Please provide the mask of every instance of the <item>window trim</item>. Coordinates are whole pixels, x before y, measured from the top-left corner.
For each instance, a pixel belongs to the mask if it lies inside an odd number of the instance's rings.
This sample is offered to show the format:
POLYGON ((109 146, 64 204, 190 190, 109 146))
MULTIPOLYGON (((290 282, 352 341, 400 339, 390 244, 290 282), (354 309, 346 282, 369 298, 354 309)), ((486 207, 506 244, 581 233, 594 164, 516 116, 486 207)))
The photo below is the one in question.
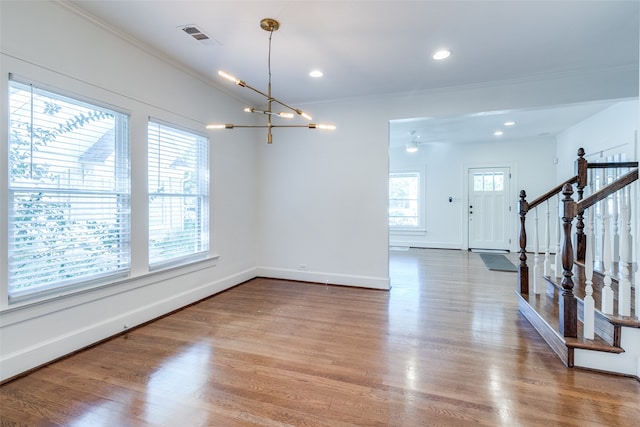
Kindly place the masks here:
POLYGON ((28 299, 3 307, 0 311, 3 315, 11 314, 11 318, 3 319, 4 326, 19 322, 42 314, 50 313, 50 304, 62 303, 62 307, 69 307, 62 301, 73 301, 72 305, 80 305, 146 286, 150 284, 175 279, 217 266, 220 255, 211 255, 206 258, 183 265, 169 267, 162 270, 152 271, 136 276, 122 277, 110 282, 98 283, 86 287, 65 289, 53 295, 40 295, 36 298, 28 299), (25 312, 26 308, 30 312, 25 312))

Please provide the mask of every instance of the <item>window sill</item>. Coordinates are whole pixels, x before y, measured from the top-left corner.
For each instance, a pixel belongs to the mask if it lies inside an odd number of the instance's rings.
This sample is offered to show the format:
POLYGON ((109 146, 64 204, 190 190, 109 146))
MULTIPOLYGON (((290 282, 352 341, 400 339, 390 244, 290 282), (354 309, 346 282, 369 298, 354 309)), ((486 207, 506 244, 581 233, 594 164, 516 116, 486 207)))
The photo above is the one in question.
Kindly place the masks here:
POLYGON ((12 319, 3 319, 2 324, 6 325, 21 320, 12 316, 26 309, 30 313, 28 317, 35 315, 48 313, 60 309, 65 309, 121 293, 126 292, 162 281, 170 280, 181 276, 216 266, 220 255, 213 255, 204 259, 198 260, 190 263, 149 272, 87 287, 63 290, 58 294, 51 294, 37 298, 25 300, 3 307, 0 312, 3 316, 10 315, 12 319))

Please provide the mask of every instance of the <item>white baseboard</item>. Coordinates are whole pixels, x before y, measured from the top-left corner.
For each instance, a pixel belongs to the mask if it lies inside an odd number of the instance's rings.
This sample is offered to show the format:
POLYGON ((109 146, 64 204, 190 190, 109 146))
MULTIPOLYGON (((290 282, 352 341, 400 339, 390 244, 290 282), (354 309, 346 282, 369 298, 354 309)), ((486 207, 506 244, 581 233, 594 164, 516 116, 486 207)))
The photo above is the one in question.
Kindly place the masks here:
POLYGON ((290 280, 337 285, 352 286, 357 287, 386 290, 390 290, 390 278, 384 278, 338 274, 287 269, 283 269, 264 267, 257 267, 257 275, 261 277, 290 280))
POLYGON ((439 242, 429 242, 409 240, 403 240, 390 238, 389 246, 406 246, 415 248, 436 249, 455 249, 459 250, 464 248, 461 243, 439 242))
POLYGON ((50 339, 2 356, 0 360, 0 382, 11 378, 116 335, 128 329, 150 321, 176 310, 225 290, 256 277, 256 270, 252 268, 241 272, 181 293, 177 293, 166 299, 153 301, 134 310, 122 313, 99 322, 84 325, 65 334, 55 336, 50 339))

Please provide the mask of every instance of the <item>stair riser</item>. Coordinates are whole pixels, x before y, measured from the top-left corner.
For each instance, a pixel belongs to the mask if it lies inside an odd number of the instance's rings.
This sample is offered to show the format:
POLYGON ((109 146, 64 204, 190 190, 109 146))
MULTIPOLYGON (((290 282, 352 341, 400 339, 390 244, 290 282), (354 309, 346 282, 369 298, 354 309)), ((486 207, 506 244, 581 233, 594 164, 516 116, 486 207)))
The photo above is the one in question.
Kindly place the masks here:
MULTIPOLYGON (((618 347, 620 347, 620 327, 612 324, 605 316, 596 310, 594 320, 594 332, 611 345, 618 347)), ((578 298, 578 320, 584 323, 584 301, 578 298)))

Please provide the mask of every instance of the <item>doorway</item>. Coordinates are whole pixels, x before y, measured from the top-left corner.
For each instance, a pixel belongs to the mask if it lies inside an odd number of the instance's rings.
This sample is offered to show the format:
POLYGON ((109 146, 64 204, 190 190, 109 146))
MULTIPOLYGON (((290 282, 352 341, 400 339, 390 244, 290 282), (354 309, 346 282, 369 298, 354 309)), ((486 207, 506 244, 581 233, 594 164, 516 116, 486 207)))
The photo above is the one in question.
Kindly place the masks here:
POLYGON ((469 249, 509 250, 510 246, 509 232, 510 228, 510 205, 508 197, 510 190, 511 172, 509 167, 493 167, 489 168, 468 168, 468 243, 469 249))

